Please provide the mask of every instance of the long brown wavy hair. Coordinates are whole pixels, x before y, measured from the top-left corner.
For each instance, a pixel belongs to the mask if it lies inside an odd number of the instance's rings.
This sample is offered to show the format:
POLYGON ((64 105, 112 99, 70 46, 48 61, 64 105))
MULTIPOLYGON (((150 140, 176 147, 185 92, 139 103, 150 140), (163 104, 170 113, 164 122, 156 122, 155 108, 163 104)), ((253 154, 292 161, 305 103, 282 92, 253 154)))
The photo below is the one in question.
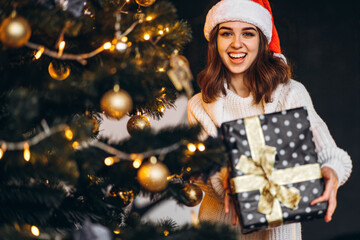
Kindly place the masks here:
MULTIPOLYGON (((244 83, 245 85, 253 96, 255 104, 259 104, 263 99, 267 103, 271 101, 271 97, 272 93, 280 83, 287 83, 291 77, 291 71, 289 65, 282 60, 281 58, 274 56, 273 52, 269 50, 267 40, 264 34, 258 29, 260 40, 258 54, 254 61, 244 75, 244 83)), ((219 97, 221 92, 226 96, 225 83, 230 84, 230 74, 228 70, 222 62, 217 49, 217 38, 219 29, 218 25, 210 32, 210 40, 208 44, 207 66, 198 74, 197 79, 198 84, 201 89, 203 101, 209 103, 215 101, 217 97, 219 97)))

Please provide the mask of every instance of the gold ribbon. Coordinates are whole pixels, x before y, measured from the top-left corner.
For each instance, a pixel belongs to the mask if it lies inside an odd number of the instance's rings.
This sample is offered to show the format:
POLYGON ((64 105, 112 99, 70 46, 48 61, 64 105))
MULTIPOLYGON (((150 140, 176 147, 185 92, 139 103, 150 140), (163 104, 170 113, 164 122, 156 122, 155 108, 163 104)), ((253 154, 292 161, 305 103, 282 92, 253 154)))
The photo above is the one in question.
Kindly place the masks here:
POLYGON ((322 178, 320 164, 309 164, 296 167, 273 171, 275 160, 276 147, 266 146, 259 118, 256 116, 244 119, 244 122, 252 158, 252 159, 242 154, 235 168, 248 175, 236 177, 230 180, 230 185, 232 193, 241 193, 256 190, 260 190, 260 197, 258 207, 258 212, 265 214, 270 228, 279 226, 283 224, 282 212, 280 202, 286 207, 292 209, 296 208, 301 198, 299 190, 293 187, 287 188, 282 185, 322 178))

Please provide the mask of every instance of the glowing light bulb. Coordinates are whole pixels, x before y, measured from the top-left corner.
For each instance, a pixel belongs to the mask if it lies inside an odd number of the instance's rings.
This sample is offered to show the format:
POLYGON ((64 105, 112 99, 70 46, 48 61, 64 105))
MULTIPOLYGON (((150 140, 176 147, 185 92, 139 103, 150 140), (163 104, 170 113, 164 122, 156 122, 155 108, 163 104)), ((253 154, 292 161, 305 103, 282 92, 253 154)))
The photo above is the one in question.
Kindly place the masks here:
POLYGON ((120 89, 120 85, 119 84, 115 84, 113 87, 113 91, 116 92, 118 92, 120 89))
POLYGON ((164 236, 168 236, 170 232, 166 230, 162 233, 164 233, 164 236))
POLYGON ((191 152, 195 152, 196 150, 196 146, 194 144, 190 143, 187 145, 188 150, 191 152))
POLYGON ((165 72, 165 69, 162 67, 161 67, 157 69, 159 70, 157 71, 161 72, 165 72))
POLYGON ((114 164, 114 158, 112 157, 109 157, 105 158, 104 162, 106 166, 110 166, 114 164))
POLYGON ((124 42, 118 42, 117 44, 116 42, 115 48, 119 51, 123 51, 127 49, 127 44, 124 42))
POLYGON ((121 39, 122 43, 123 41, 124 43, 128 41, 128 37, 127 36, 123 36, 121 39))
POLYGON ((65 41, 61 41, 59 45, 59 47, 58 56, 62 56, 64 48, 65 48, 65 41))
POLYGON ((79 148, 79 142, 75 141, 74 141, 72 145, 72 146, 75 150, 79 148))
POLYGON ((145 40, 149 40, 150 39, 150 35, 149 34, 145 34, 144 37, 145 40))
POLYGON ((42 47, 36 52, 35 57, 35 59, 39 59, 42 55, 44 52, 45 48, 43 47, 42 47))
POLYGON ((151 16, 147 16, 145 20, 148 21, 154 20, 153 19, 153 17, 151 16))
POLYGON ((103 48, 107 50, 111 48, 111 43, 110 42, 106 42, 103 46, 103 48))
POLYGON ((164 31, 163 30, 159 30, 158 33, 159 35, 163 35, 164 33, 164 31))
POLYGON ((134 160, 133 165, 134 168, 139 168, 141 166, 142 162, 143 161, 139 159, 135 159, 137 160, 134 160))
POLYGON ((156 164, 157 162, 157 158, 154 156, 152 156, 150 157, 150 161, 152 164, 156 164))
POLYGON ((202 152, 206 150, 204 149, 206 149, 204 144, 203 143, 199 143, 197 146, 197 149, 202 152))
POLYGON ((69 129, 71 128, 67 128, 65 131, 65 135, 66 137, 69 141, 73 139, 73 132, 69 129))
POLYGON ((7 146, 5 142, 1 144, 0 153, 0 159, 1 159, 6 151, 7 147, 7 146))
POLYGON ((29 145, 30 144, 26 143, 24 145, 24 152, 23 156, 25 161, 29 161, 31 156, 31 154, 29 149, 29 145))
POLYGON ((31 226, 31 233, 35 236, 39 236, 40 234, 39 228, 35 226, 31 226))

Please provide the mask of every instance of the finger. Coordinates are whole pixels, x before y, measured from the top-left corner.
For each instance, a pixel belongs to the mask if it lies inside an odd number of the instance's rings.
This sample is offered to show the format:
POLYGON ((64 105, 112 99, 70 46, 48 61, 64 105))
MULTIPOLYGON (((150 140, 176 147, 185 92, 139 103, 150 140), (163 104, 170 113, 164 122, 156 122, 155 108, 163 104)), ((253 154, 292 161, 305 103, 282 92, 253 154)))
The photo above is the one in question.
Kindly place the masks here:
POLYGON ((225 189, 229 189, 228 176, 228 174, 226 173, 223 180, 223 188, 225 189))
POLYGON ((336 195, 336 191, 332 192, 330 197, 329 202, 328 208, 325 216, 325 222, 330 222, 332 220, 332 216, 336 208, 337 204, 336 195))
POLYGON ((318 203, 328 201, 330 197, 330 192, 328 191, 329 192, 324 191, 323 195, 322 195, 319 197, 313 200, 310 204, 312 206, 318 203))
POLYGON ((325 183, 325 189, 322 195, 319 197, 313 200, 310 204, 311 206, 316 204, 320 202, 328 201, 329 200, 331 191, 333 191, 334 190, 332 184, 327 181, 325 183))
POLYGON ((232 209, 232 223, 235 227, 237 225, 237 221, 238 219, 235 209, 233 202, 232 203, 231 205, 232 209))
POLYGON ((230 197, 227 189, 226 191, 225 189, 226 193, 225 191, 224 206, 225 214, 229 214, 230 210, 230 197))

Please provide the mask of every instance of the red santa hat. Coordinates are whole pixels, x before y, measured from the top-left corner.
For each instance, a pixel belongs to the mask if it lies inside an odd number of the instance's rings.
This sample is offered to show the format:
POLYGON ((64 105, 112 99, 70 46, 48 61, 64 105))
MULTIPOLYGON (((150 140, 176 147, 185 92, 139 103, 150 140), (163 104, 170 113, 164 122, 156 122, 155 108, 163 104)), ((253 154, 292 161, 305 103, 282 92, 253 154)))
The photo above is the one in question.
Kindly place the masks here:
POLYGON ((268 0, 221 0, 215 5, 211 8, 206 17, 206 20, 204 28, 204 33, 205 37, 209 42, 210 33, 214 27, 221 23, 231 21, 240 21, 252 24, 260 29, 266 37, 268 41, 269 45, 269 49, 277 55, 283 58, 281 52, 280 43, 277 31, 273 22, 272 13, 270 5, 268 0))

